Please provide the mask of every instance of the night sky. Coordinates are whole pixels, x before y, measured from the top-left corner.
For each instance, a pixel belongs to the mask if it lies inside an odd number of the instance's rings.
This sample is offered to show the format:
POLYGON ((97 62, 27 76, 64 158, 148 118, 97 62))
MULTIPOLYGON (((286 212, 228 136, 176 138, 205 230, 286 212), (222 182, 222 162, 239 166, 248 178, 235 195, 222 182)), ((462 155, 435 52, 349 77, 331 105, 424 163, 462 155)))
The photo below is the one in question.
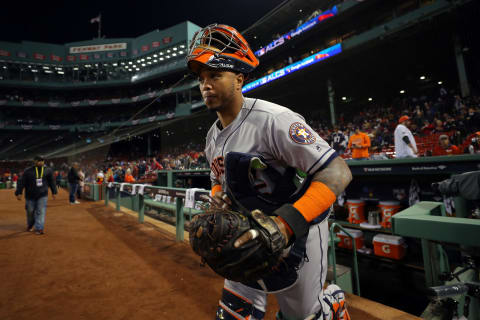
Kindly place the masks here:
POLYGON ((282 2, 284 0, 253 0, 231 1, 184 1, 180 0, 172 1, 119 0, 115 1, 108 0, 48 1, 25 1, 14 0, 3 2, 0 11, 0 41, 19 42, 23 40, 62 44, 76 41, 89 40, 97 36, 97 24, 90 24, 90 19, 96 17, 101 11, 102 17, 102 34, 109 38, 136 37, 156 29, 164 29, 184 21, 189 20, 198 25, 203 26, 216 22, 232 25, 240 31, 244 30, 282 2))

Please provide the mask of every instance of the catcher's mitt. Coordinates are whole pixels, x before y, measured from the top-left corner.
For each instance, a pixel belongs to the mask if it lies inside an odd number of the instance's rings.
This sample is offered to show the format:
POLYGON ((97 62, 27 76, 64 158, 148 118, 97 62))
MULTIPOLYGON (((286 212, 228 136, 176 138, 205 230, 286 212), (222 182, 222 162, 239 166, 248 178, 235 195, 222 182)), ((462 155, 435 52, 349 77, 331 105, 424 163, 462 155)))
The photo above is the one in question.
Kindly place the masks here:
POLYGON ((252 211, 248 216, 234 211, 215 209, 211 209, 204 213, 196 216, 192 221, 190 231, 190 244, 194 251, 218 274, 230 280, 241 282, 249 282, 258 280, 272 272, 272 268, 276 267, 279 263, 282 252, 286 245, 286 240, 274 220, 259 210, 252 211), (237 238, 252 228, 258 236, 238 248, 233 247, 237 238))

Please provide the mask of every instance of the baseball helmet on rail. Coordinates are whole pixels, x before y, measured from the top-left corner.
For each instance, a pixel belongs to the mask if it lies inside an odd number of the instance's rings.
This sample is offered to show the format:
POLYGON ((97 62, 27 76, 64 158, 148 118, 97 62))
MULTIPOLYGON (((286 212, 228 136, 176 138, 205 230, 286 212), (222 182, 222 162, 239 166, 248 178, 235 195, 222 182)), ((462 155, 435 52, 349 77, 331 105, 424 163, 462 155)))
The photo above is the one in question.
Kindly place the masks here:
POLYGON ((190 43, 188 53, 186 58, 188 67, 192 72, 197 73, 202 65, 212 68, 225 70, 247 74, 254 70, 258 66, 259 62, 250 48, 247 42, 244 38, 235 28, 221 24, 211 24, 195 33, 190 43))

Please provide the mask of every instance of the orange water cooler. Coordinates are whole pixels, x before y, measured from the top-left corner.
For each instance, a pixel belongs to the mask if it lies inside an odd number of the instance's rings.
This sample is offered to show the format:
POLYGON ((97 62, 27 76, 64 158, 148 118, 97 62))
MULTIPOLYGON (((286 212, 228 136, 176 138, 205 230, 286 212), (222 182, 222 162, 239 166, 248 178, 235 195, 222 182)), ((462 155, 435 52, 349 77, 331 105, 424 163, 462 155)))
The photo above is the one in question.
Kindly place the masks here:
POLYGON ((391 228, 391 217, 399 211, 401 207, 400 208, 400 203, 397 201, 380 201, 378 207, 380 208, 381 216, 381 223, 382 227, 387 228, 391 228))
POLYGON ((406 245, 404 240, 402 237, 398 236, 382 234, 378 234, 373 237, 374 254, 376 255, 398 260, 402 259, 405 255, 406 251, 406 245))
POLYGON ((348 218, 348 222, 349 222, 353 224, 359 224, 368 220, 365 217, 365 200, 351 199, 347 201, 347 205, 349 214, 348 218))

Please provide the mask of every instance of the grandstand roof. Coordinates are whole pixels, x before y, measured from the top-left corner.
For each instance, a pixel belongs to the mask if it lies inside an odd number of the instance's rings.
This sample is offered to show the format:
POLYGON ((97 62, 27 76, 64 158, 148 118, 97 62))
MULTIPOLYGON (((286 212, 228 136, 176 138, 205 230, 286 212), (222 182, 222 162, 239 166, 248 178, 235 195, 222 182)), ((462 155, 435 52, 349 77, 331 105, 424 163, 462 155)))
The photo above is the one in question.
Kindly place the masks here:
POLYGON ((241 32, 248 40, 251 46, 256 47, 256 44, 260 44, 271 41, 274 34, 278 32, 282 32, 296 26, 299 19, 303 19, 316 9, 325 8, 333 5, 339 1, 329 0, 285 0, 278 5, 278 6, 271 10, 249 27, 241 32))

